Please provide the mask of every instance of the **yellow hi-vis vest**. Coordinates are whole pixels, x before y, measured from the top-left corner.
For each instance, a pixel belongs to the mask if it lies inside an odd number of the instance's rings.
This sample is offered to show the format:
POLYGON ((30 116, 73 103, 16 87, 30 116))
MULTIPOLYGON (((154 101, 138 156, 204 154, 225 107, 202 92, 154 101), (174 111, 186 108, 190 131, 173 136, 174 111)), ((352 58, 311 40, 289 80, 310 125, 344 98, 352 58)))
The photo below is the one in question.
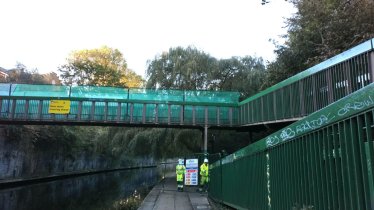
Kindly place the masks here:
POLYGON ((185 166, 183 165, 177 165, 176 168, 176 174, 181 175, 181 174, 185 174, 185 166))
POLYGON ((204 163, 203 163, 200 168, 200 175, 204 176, 208 176, 209 172, 209 164, 206 165, 206 167, 204 163))

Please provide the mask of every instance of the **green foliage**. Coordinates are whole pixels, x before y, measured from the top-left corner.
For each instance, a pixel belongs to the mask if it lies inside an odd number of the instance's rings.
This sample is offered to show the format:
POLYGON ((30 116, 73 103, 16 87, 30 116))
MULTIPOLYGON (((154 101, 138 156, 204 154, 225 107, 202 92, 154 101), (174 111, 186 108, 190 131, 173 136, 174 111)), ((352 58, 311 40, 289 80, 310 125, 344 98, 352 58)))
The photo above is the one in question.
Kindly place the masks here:
POLYGON ((211 90, 238 91, 242 100, 258 92, 265 76, 265 67, 262 58, 258 58, 249 56, 242 57, 233 57, 229 59, 224 59, 218 60, 206 53, 197 49, 192 46, 190 46, 185 49, 181 47, 170 48, 168 52, 164 52, 156 56, 153 61, 148 61, 147 75, 148 79, 146 86, 148 88, 173 89, 200 90, 200 89, 211 90))
POLYGON ((59 67, 59 71, 62 73, 61 76, 65 84, 91 85, 94 86, 112 86, 141 87, 145 81, 132 70, 127 68, 127 64, 121 52, 117 49, 110 48, 106 46, 103 46, 99 49, 95 49, 74 51, 69 54, 69 58, 66 59, 68 63, 59 67))
POLYGON ((277 59, 273 62, 269 63, 265 85, 262 89, 272 86, 302 71, 353 47, 374 37, 374 23, 371 18, 374 14, 374 2, 369 0, 323 0, 319 1, 313 0, 294 0, 290 1, 299 10, 295 15, 285 21, 288 30, 287 34, 280 36, 287 39, 286 43, 282 45, 275 43, 277 59))

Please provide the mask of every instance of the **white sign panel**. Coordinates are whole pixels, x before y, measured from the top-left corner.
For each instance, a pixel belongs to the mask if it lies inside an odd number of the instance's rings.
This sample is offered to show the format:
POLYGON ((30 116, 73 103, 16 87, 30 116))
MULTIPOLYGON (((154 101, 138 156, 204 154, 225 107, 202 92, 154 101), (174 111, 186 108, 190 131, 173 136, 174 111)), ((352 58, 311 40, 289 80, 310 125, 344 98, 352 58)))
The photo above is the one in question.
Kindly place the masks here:
POLYGON ((185 181, 185 185, 198 185, 198 159, 187 159, 186 162, 186 170, 185 181))

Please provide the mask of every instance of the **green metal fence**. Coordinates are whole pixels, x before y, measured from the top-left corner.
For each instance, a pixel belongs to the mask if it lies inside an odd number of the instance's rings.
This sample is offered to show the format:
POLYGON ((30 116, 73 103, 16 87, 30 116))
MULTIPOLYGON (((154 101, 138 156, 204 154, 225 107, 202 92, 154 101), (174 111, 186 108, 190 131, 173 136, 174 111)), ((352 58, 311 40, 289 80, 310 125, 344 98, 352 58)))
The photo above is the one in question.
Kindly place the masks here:
POLYGON ((270 121, 304 117, 366 86, 374 81, 374 62, 373 39, 361 44, 330 59, 300 73, 257 94, 239 103, 239 120, 240 124, 250 124, 270 121))
POLYGON ((370 84, 354 93, 267 137, 236 152, 216 162, 211 165, 211 173, 210 196, 218 201, 239 209, 290 209, 297 206, 312 206, 316 209, 374 209, 374 176, 371 165, 374 160, 373 132, 374 128, 374 84, 370 84))

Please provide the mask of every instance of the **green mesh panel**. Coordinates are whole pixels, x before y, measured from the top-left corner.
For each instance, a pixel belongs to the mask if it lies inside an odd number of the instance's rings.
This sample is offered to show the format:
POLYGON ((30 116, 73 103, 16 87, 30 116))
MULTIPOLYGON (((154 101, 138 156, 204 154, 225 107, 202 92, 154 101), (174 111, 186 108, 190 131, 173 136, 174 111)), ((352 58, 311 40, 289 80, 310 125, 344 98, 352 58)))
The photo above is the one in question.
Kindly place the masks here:
POLYGON ((91 98, 114 99, 129 99, 153 101, 175 101, 198 102, 223 103, 238 103, 239 96, 238 92, 222 91, 183 90, 162 90, 140 89, 132 89, 112 87, 81 86, 71 86, 41 85, 19 84, 4 84, 0 84, 0 96, 8 96, 10 91, 11 96, 30 96, 53 97, 69 97, 80 98, 91 98))
POLYGON ((190 102, 207 102, 226 103, 238 103, 239 97, 239 96, 238 92, 222 91, 207 91, 192 90, 188 91, 185 91, 185 101, 190 102))
POLYGON ((128 93, 128 89, 124 88, 109 87, 105 87, 85 86, 73 86, 71 89, 71 97, 86 98, 101 98, 122 99, 127 99, 128 93))
POLYGON ((129 99, 142 100, 146 100, 165 101, 183 101, 183 91, 181 90, 159 90, 141 89, 130 89, 130 92, 129 99))
POLYGON ((9 96, 10 84, 6 84, 2 83, 4 84, 0 84, 0 96, 9 96))
POLYGON ((12 84, 12 87, 11 96, 36 96, 57 97, 69 97, 70 86, 65 86, 45 85, 39 85, 19 84, 12 84))

